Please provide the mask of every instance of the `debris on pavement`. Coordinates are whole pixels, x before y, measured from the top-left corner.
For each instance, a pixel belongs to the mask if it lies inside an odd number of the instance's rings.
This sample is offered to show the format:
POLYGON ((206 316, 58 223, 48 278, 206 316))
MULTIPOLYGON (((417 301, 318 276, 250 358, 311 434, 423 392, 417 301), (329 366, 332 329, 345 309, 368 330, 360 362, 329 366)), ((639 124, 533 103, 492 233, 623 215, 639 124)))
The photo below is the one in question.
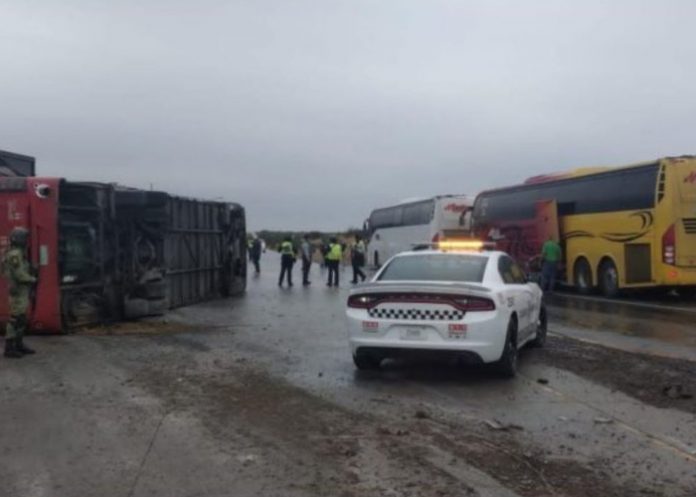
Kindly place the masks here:
POLYGON ((375 431, 378 435, 385 436, 405 436, 411 433, 407 430, 403 429, 399 429, 393 430, 387 427, 383 426, 378 426, 375 431))
POLYGON ((257 461, 257 456, 252 454, 242 454, 238 456, 237 455, 237 460, 245 466, 247 466, 257 461))
POLYGON ((538 378, 537 381, 537 383, 544 385, 548 384, 549 382, 549 380, 545 378, 538 378))
POLYGON ((430 416, 425 410, 419 409, 414 413, 414 417, 417 419, 428 419, 431 417, 430 416))
POLYGON ((610 424, 614 422, 614 420, 610 418, 600 417, 595 417, 593 421, 594 421, 595 424, 610 424))
POLYGON ((588 380, 599 383, 612 390, 618 391, 639 401, 658 408, 672 408, 689 413, 696 414, 696 390, 693 386, 693 379, 696 375, 696 361, 621 350, 596 344, 575 341, 569 338, 558 336, 549 336, 545 348, 535 351, 537 357, 545 366, 560 368, 588 380))
POLYGON ((522 426, 516 424, 510 423, 502 423, 496 420, 484 420, 484 424, 493 430, 497 431, 524 430, 522 426))
POLYGON ((672 399, 689 399, 693 398, 693 394, 690 393, 684 389, 683 385, 679 384, 671 385, 665 386, 662 390, 662 394, 672 399))

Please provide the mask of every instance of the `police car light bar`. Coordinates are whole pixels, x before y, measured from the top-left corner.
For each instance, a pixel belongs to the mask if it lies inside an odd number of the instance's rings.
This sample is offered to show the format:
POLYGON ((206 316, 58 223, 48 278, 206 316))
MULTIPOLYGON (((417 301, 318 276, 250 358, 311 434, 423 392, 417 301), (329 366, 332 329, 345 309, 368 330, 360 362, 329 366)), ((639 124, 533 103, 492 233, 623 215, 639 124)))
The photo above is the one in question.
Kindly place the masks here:
POLYGON ((486 242, 479 240, 442 240, 437 242, 431 242, 414 244, 414 250, 423 250, 431 248, 446 251, 478 251, 495 249, 497 245, 493 242, 486 242))
POLYGON ((438 248, 442 250, 482 250, 484 247, 484 242, 477 240, 466 240, 468 241, 460 240, 444 240, 437 244, 438 248))

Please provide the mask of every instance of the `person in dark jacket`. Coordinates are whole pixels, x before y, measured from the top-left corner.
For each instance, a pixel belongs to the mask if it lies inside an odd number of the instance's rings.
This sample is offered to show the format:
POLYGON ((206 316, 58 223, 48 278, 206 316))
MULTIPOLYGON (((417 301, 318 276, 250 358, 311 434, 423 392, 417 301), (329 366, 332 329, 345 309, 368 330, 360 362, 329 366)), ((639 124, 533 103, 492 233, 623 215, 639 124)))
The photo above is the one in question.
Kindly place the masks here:
POLYGON ((262 251, 262 245, 261 241, 255 234, 249 248, 249 256, 251 261, 254 266, 256 275, 260 273, 260 259, 262 251))
POLYGON ((359 277, 363 282, 367 278, 361 268, 365 266, 365 254, 366 248, 361 236, 356 234, 356 241, 351 250, 351 260, 353 272, 353 276, 352 283, 357 285, 359 277))

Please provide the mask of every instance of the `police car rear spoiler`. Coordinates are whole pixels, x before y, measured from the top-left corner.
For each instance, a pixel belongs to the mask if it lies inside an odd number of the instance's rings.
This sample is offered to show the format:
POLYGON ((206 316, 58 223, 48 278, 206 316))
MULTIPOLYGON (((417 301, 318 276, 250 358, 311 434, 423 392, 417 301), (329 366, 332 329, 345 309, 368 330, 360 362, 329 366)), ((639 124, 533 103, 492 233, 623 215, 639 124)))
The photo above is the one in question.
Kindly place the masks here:
POLYGON ((411 291, 441 291, 445 290, 468 291, 472 291, 486 293, 492 292, 492 289, 482 285, 474 283, 458 282, 429 282, 415 281, 411 282, 407 281, 387 281, 383 282, 377 282, 361 284, 351 290, 351 294, 357 293, 374 292, 381 292, 383 291, 392 292, 396 290, 411 291))

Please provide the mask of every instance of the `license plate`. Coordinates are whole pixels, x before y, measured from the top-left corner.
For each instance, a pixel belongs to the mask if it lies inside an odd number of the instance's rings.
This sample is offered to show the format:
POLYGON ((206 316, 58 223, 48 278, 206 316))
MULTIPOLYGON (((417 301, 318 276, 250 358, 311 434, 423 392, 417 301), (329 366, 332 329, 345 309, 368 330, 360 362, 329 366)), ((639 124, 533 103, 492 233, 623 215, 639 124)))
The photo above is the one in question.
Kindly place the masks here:
POLYGON ((420 327, 411 326, 405 328, 401 330, 401 340, 421 340, 425 339, 425 327, 420 327))

